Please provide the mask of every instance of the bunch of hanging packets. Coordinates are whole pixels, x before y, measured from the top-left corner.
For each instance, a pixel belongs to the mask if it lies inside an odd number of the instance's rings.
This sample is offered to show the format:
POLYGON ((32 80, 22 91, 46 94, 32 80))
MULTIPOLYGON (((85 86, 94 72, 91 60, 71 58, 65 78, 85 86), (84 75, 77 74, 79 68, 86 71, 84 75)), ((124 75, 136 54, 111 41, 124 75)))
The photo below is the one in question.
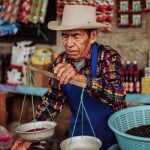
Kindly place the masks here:
MULTIPOLYGON (((3 36, 7 35, 11 35, 16 34, 19 30, 19 24, 17 23, 13 23, 11 24, 1 19, 0 20, 0 37, 3 36)), ((0 14, 1 16, 2 5, 0 5, 0 14)))
POLYGON ((44 23, 46 15, 48 3, 48 0, 4 0, 2 5, 0 2, 0 36, 8 35, 11 34, 15 34, 19 31, 21 24, 19 26, 19 22, 20 23, 28 24, 29 22, 33 24, 44 23))

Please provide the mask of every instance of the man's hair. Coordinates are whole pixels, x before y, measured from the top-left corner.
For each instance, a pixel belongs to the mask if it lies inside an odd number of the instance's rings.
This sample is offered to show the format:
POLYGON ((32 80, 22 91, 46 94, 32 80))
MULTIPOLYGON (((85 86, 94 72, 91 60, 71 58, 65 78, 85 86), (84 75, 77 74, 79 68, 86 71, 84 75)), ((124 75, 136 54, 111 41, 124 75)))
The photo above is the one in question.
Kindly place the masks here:
POLYGON ((91 32, 95 30, 98 30, 96 29, 84 29, 84 30, 90 37, 91 32))

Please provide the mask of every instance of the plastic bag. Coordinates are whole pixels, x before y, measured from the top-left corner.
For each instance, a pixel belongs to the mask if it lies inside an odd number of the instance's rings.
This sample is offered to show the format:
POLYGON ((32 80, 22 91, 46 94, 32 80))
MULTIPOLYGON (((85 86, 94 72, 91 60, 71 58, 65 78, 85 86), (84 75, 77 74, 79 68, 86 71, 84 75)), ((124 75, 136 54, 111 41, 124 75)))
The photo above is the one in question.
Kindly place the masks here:
POLYGON ((2 126, 0 126, 0 149, 4 150, 5 149, 9 149, 11 146, 13 142, 13 138, 12 137, 8 131, 7 129, 2 126))

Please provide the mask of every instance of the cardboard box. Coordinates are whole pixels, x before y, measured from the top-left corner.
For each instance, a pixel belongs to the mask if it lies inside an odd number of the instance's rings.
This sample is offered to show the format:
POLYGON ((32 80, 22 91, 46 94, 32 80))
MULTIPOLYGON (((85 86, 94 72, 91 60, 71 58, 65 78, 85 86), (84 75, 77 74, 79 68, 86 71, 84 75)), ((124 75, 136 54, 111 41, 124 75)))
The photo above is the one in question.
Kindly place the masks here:
POLYGON ((150 78, 143 77, 141 81, 141 93, 146 94, 150 94, 150 78))
MULTIPOLYGON (((33 71, 31 71, 31 75, 30 74, 30 70, 28 70, 27 73, 27 81, 28 79, 27 85, 30 86, 31 86, 31 82, 29 82, 29 77, 31 76, 32 84, 32 86, 39 87, 48 87, 49 83, 49 77, 37 72, 33 71)), ((34 67, 39 68, 43 70, 49 71, 48 70, 49 66, 44 66, 34 65, 34 67)))
POLYGON ((6 108, 6 100, 8 93, 2 92, 0 92, 0 125, 5 126, 6 128, 7 122, 7 118, 8 114, 6 108))

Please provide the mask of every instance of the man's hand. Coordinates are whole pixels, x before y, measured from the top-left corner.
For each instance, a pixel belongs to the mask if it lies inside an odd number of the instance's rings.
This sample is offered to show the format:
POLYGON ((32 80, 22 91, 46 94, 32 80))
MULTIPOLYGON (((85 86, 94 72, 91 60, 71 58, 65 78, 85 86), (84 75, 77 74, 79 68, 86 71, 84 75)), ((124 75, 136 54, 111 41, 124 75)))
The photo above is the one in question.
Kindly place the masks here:
POLYGON ((12 147, 11 146, 11 150, 26 150, 31 146, 32 142, 24 141, 20 138, 18 138, 14 143, 12 147))
POLYGON ((76 72, 72 65, 69 63, 59 63, 54 69, 54 73, 59 81, 60 81, 60 84, 67 84, 71 78, 73 78, 76 74, 76 72))
POLYGON ((53 69, 54 71, 54 73, 59 81, 60 81, 60 84, 66 84, 68 83, 70 79, 72 79, 86 83, 86 77, 83 75, 78 74, 74 68, 70 63, 60 63, 53 69))

